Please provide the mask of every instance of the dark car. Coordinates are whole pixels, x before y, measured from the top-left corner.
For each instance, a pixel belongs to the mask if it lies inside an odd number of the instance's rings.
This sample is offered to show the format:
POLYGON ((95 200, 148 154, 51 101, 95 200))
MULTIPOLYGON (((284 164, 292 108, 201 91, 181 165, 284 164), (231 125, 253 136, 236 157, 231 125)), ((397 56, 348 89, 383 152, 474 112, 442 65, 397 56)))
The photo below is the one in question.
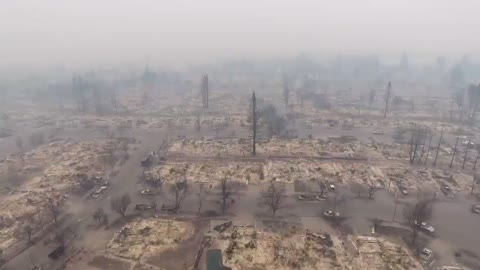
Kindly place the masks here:
POLYGON ((136 210, 142 211, 151 209, 155 208, 151 205, 143 204, 138 204, 135 206, 135 210, 136 210))
POLYGON ((59 246, 54 250, 50 253, 48 255, 49 258, 53 260, 55 260, 62 256, 65 252, 65 248, 62 244, 61 246, 59 246))
POLYGON ((448 196, 452 191, 450 187, 447 185, 445 184, 441 186, 441 191, 443 192, 445 196, 448 196))

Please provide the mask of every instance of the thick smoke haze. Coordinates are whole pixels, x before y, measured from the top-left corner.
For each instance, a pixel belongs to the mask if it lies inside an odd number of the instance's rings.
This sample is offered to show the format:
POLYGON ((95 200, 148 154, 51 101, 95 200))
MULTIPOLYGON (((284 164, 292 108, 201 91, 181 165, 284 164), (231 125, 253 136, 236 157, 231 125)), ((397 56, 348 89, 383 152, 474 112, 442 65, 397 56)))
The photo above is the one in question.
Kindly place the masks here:
POLYGON ((465 54, 472 56, 479 54, 480 40, 475 34, 480 21, 478 14, 480 2, 473 0, 420 0, 416 1, 394 0, 335 1, 327 0, 298 1, 258 0, 229 1, 221 0, 188 1, 182 0, 173 1, 149 0, 126 1, 122 0, 88 0, 76 1, 54 0, 31 1, 21 0, 0 0, 0 66, 17 67, 64 65, 69 66, 153 61, 171 64, 181 64, 223 58, 262 57, 288 57, 304 52, 315 55, 328 54, 374 54, 399 58, 404 51, 413 56, 435 57, 439 55, 458 56, 465 54))

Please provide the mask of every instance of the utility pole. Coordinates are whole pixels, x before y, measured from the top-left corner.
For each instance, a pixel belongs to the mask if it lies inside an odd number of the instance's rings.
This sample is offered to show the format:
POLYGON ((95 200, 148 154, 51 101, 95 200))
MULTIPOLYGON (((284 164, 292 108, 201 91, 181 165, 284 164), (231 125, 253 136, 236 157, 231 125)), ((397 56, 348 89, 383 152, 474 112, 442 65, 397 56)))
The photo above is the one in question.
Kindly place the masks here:
POLYGON ((437 146, 436 153, 434 161, 433 166, 436 166, 436 164, 439 152, 440 147, 442 142, 443 136, 443 129, 441 132, 441 135, 437 146))
POLYGON ((385 97, 385 102, 386 102, 385 106, 384 115, 384 119, 385 119, 387 115, 388 109, 391 93, 391 82, 389 81, 388 83, 386 92, 385 97))
POLYGON ((454 148, 453 155, 452 153, 452 158, 450 163, 449 168, 452 168, 453 164, 454 158, 455 157, 458 144, 460 138, 461 137, 457 136, 456 141, 454 148))
POLYGON ((255 93, 253 90, 252 97, 252 118, 253 132, 253 136, 252 140, 253 140, 252 148, 252 152, 253 156, 256 156, 256 132, 257 126, 256 107, 256 98, 255 93))

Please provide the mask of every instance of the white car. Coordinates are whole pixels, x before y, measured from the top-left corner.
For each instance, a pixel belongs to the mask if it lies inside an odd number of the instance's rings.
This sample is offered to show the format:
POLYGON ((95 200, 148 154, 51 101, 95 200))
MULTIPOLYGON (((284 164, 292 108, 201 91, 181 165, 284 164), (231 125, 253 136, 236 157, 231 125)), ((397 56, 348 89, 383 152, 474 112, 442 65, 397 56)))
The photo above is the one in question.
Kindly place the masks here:
POLYGON ((468 141, 463 141, 462 144, 466 146, 469 145, 469 146, 473 146, 476 144, 474 142, 468 141))
POLYGON ((335 185, 331 184, 328 185, 328 186, 330 190, 334 191, 335 189, 335 185))
POLYGON ((425 222, 421 222, 423 223, 420 223, 420 228, 421 228, 426 231, 432 233, 436 232, 435 231, 435 228, 433 226, 429 225, 425 222))
POLYGON ((430 249, 424 248, 421 253, 421 255, 425 260, 429 260, 432 255, 433 252, 430 249))
POLYGON ((339 212, 336 212, 329 210, 325 211, 324 211, 323 215, 326 217, 338 217, 340 215, 339 212))
POLYGON ((384 135, 384 131, 380 130, 376 130, 372 132, 374 133, 372 134, 377 135, 384 135))

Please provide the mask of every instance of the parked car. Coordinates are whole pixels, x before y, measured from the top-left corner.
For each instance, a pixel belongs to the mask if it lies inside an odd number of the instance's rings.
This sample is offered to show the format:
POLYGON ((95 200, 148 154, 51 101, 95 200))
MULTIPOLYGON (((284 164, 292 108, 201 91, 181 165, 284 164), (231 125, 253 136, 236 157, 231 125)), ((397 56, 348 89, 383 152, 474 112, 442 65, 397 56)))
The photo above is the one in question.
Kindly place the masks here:
POLYGON ((316 195, 310 194, 301 194, 297 196, 297 199, 301 201, 312 201, 316 199, 315 196, 316 195))
POLYGON ((105 182, 95 191, 91 194, 91 197, 96 198, 100 197, 100 196, 104 191, 110 187, 110 185, 108 181, 105 182))
POLYGON ((326 217, 331 218, 340 216, 341 215, 337 212, 332 211, 330 210, 326 210, 328 211, 324 211, 323 214, 326 217))
POLYGON ((451 193, 451 189, 448 185, 444 184, 441 187, 441 191, 443 192, 445 196, 447 196, 451 193))
POLYGON ((465 141, 464 141, 461 143, 465 146, 472 147, 476 144, 475 143, 467 140, 465 141))
POLYGON ((480 214, 480 204, 475 204, 477 205, 472 205, 472 209, 471 210, 473 213, 480 214))
POLYGON ((136 210, 142 211, 151 209, 155 208, 151 205, 143 204, 138 204, 135 206, 135 210, 136 210))
POLYGON ((376 130, 372 132, 374 133, 372 134, 377 135, 384 135, 384 131, 380 130, 376 130))
POLYGON ((329 184, 328 187, 331 191, 335 191, 335 185, 333 184, 329 184))
POLYGON ((420 228, 430 233, 434 233, 435 232, 435 228, 434 227, 430 225, 425 222, 421 222, 420 224, 420 228))
POLYGON ((403 195, 408 195, 409 193, 407 189, 403 187, 400 187, 400 191, 402 194, 403 195))
POLYGON ((48 257, 53 260, 55 260, 62 256, 65 252, 65 246, 61 245, 56 248, 52 252, 48 254, 48 257))
POLYGON ((154 190, 146 189, 145 190, 141 190, 141 192, 139 192, 143 195, 156 195, 156 192, 154 190))
POLYGON ((316 200, 321 201, 328 199, 327 198, 327 196, 323 194, 324 195, 316 195, 315 198, 316 200))
POLYGON ((426 248, 424 248, 421 253, 421 257, 426 261, 428 261, 431 257, 433 253, 430 249, 426 248))

